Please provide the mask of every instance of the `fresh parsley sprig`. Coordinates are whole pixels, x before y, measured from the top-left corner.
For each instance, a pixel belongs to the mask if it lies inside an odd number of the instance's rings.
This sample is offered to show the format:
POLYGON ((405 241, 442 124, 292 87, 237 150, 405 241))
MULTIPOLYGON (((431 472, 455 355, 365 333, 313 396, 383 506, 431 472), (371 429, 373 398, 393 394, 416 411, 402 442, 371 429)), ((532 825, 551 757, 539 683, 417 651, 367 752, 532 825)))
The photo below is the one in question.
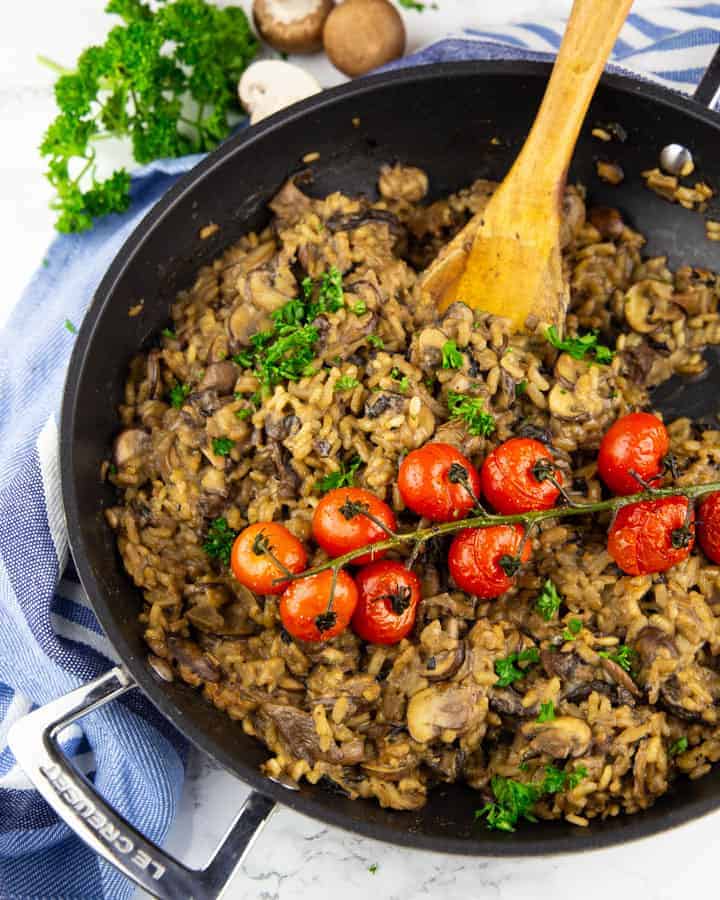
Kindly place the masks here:
POLYGON ((315 483, 315 489, 322 493, 341 487, 352 487, 355 482, 355 474, 362 464, 360 457, 355 456, 346 467, 342 462, 338 470, 325 476, 315 483))
POLYGON ((230 114, 241 111, 236 94, 238 79, 256 53, 258 43, 240 6, 220 8, 204 0, 165 0, 153 7, 141 0, 110 0, 105 11, 119 16, 124 22, 111 29, 103 46, 91 46, 80 55, 72 72, 44 59, 40 59, 60 73, 54 89, 59 114, 47 129, 39 151, 48 161, 47 177, 56 192, 50 206, 57 212, 56 229, 73 234, 90 228, 97 217, 128 209, 130 176, 121 168, 105 179, 98 177, 96 141, 109 137, 130 139, 134 159, 140 163, 213 149, 230 132, 230 114), (186 100, 192 100, 195 112, 186 116, 186 100))
POLYGON ((562 602, 562 598, 555 585, 551 579, 547 579, 544 584, 541 592, 536 601, 535 607, 545 621, 549 621, 557 614, 562 602))
POLYGON ((474 436, 489 436, 495 431, 496 425, 494 417, 489 413, 485 411, 483 398, 450 391, 447 397, 447 405, 451 419, 462 419, 465 423, 468 433, 474 436))
POLYGON ((205 541, 203 545, 203 549, 207 555, 218 560, 225 565, 229 564, 232 547, 238 533, 229 527, 227 520, 223 517, 218 517, 213 520, 210 525, 207 532, 205 541))
POLYGON ((592 354, 594 362, 604 365, 611 363, 615 352, 608 347, 598 343, 597 331, 589 332, 583 335, 561 339, 557 332, 555 326, 551 326, 546 333, 547 340, 556 348, 567 353, 573 358, 579 360, 584 360, 588 354, 592 354))
POLYGON ((545 768, 543 780, 535 783, 523 783, 509 778, 494 776, 491 781, 491 786, 495 800, 486 804, 483 808, 475 812, 475 820, 485 819, 487 828, 513 832, 518 821, 523 818, 531 822, 538 821, 533 814, 533 809, 538 800, 543 796, 574 789, 588 774, 585 766, 579 765, 571 772, 562 771, 548 764, 545 768))
POLYGON ((496 687, 506 687, 523 678, 527 673, 526 669, 519 668, 518 663, 525 663, 529 665, 538 663, 540 659, 540 655, 537 648, 533 647, 525 650, 519 653, 513 653, 504 658, 495 660, 494 666, 495 672, 498 676, 498 680, 495 684, 496 687))

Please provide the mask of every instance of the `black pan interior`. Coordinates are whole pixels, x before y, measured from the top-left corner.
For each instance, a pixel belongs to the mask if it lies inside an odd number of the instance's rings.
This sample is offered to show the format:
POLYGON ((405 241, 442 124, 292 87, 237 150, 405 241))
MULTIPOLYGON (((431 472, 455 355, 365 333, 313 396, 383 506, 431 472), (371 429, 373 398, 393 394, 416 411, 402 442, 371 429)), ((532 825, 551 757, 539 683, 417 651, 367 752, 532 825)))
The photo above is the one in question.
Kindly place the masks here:
MULTIPOLYGON (((436 65, 373 77, 324 94, 237 136, 176 185, 140 226, 114 262, 99 289, 79 335, 68 374, 62 421, 62 468, 64 496, 75 560, 98 617, 121 657, 158 708, 207 753, 254 787, 309 815, 379 839, 446 852, 486 855, 527 855, 576 850, 621 843, 680 824, 720 805, 720 769, 696 782, 684 782, 648 812, 579 828, 567 824, 525 825, 511 836, 472 825, 479 797, 466 787, 438 787, 422 812, 406 813, 383 810, 373 803, 352 802, 319 786, 292 793, 264 779, 257 770, 266 751, 186 685, 158 685, 144 664, 145 650, 136 620, 141 598, 123 571, 101 511, 113 501, 111 489, 98 480, 99 465, 117 428, 116 412, 130 357, 167 323, 169 303, 177 290, 189 284, 195 271, 243 233, 264 224, 266 203, 308 152, 319 151, 311 192, 321 195, 333 190, 374 195, 379 165, 397 160, 421 166, 430 174, 433 198, 444 195, 480 177, 501 179, 514 158, 538 107, 550 67, 540 63, 475 62, 436 65), (212 221, 222 227, 212 238, 201 242, 198 229, 212 221), (130 318, 127 312, 144 298, 143 314, 130 318)), ((665 90, 614 76, 606 76, 592 105, 569 176, 586 184, 591 202, 617 206, 629 222, 649 236, 648 254, 667 253, 673 266, 686 263, 720 269, 720 245, 706 241, 702 216, 666 202, 643 187, 639 172, 657 164, 659 148, 672 141, 686 144, 694 154, 697 172, 714 187, 720 186, 720 118, 665 90), (627 178, 619 188, 600 182, 594 171, 598 158, 614 159, 623 166, 627 178), (625 143, 603 144, 589 134, 594 123, 620 122, 629 134, 625 143)), ((720 372, 715 368, 702 382, 667 391, 665 407, 670 416, 687 412, 712 418, 719 409, 720 372)))

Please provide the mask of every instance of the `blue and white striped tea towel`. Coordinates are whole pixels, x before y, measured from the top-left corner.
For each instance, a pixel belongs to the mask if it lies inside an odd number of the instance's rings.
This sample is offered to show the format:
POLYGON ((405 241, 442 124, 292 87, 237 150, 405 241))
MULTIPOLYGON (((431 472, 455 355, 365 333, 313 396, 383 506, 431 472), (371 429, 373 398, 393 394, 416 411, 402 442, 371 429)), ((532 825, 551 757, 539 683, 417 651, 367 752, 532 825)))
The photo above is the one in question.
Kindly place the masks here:
MULTIPOLYGON (((126 879, 86 849, 55 817, 18 769, 5 742, 10 725, 26 712, 102 673, 114 660, 113 650, 103 635, 69 562, 59 485, 57 420, 65 369, 74 339, 65 322, 79 323, 107 266, 137 223, 178 177, 198 161, 197 157, 153 164, 139 171, 134 178, 130 212, 104 220, 90 234, 58 237, 0 336, 0 700, 0 897, 17 899, 126 900, 133 888, 126 879)), ((66 730, 63 747, 107 799, 152 840, 162 841, 172 821, 183 784, 185 741, 141 698, 130 695, 66 730)), ((643 16, 632 14, 614 51, 615 63, 685 91, 695 86, 720 39, 720 3, 665 7, 643 16)), ((462 58, 527 58, 557 50, 563 23, 544 21, 538 16, 536 21, 462 33, 396 63, 393 67, 462 58)))

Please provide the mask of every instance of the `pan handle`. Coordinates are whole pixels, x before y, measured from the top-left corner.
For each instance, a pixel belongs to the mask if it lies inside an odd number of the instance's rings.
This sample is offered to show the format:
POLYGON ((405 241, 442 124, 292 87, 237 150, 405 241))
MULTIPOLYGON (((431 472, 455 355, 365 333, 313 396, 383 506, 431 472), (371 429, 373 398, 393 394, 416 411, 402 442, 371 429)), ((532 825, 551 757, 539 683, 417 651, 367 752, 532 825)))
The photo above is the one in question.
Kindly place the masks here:
POLYGON ((701 80, 693 95, 694 100, 703 105, 713 110, 720 100, 720 45, 716 51, 701 80))
POLYGON ((18 762, 36 788, 56 813, 93 849, 151 895, 162 900, 217 900, 275 808, 274 801, 258 793, 251 793, 207 866, 201 870, 189 869, 144 837, 102 799, 89 781, 76 770, 62 753, 57 742, 58 733, 69 724, 137 686, 131 675, 123 667, 116 667, 100 677, 32 712, 14 724, 8 735, 8 742, 18 762))

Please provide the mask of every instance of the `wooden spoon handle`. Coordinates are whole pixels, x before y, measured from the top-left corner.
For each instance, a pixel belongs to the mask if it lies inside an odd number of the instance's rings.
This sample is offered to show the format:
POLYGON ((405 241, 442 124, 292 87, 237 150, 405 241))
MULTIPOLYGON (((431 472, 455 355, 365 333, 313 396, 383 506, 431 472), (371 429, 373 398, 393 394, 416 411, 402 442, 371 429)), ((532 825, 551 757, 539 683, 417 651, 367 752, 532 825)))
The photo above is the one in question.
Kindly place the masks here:
POLYGON ((539 111, 525 144, 507 179, 514 187, 533 197, 546 196, 564 183, 567 171, 584 118, 607 59, 634 0, 575 0, 553 71, 539 111))

